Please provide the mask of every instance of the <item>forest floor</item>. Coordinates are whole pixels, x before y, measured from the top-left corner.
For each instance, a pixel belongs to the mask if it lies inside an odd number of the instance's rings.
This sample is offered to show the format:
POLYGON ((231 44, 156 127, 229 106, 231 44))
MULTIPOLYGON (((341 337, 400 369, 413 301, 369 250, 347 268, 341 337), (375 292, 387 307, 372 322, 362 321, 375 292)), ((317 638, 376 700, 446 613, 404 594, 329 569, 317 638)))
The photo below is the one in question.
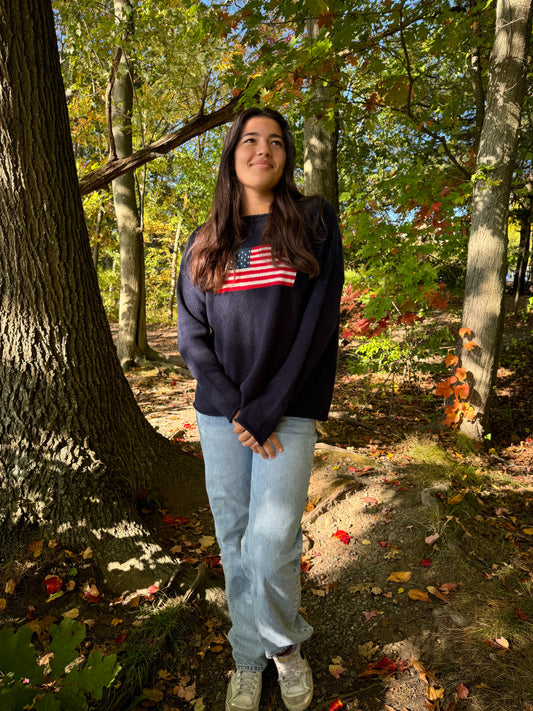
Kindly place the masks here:
MULTIPOLYGON (((307 508, 303 518, 304 544, 301 611, 315 631, 304 650, 314 671, 315 693, 311 711, 533 711, 533 376, 533 317, 526 318, 508 316, 494 406, 491 441, 479 449, 437 425, 443 402, 433 394, 439 377, 409 373, 392 378, 348 374, 346 352, 342 350, 331 417, 320 425, 307 508)), ((140 493, 141 514, 162 545, 173 552, 190 572, 203 571, 200 593, 191 596, 185 660, 180 669, 170 655, 161 654, 143 697, 135 706, 125 705, 118 710, 152 708, 163 711, 222 711, 232 659, 226 636, 228 626, 221 571, 209 507, 190 512, 163 509, 154 491, 140 493)), ((116 597, 95 588, 89 596, 91 553, 65 551, 55 542, 44 541, 42 556, 29 550, 27 560, 0 571, 0 624, 30 624, 45 652, 49 627, 66 613, 87 624, 85 649, 124 653, 146 616, 166 606, 164 592, 116 597), (43 584, 46 575, 55 575, 65 583, 62 596, 48 595, 43 584), (66 585, 73 567, 78 572, 66 585)), ((175 327, 151 323, 148 329, 150 345, 169 360, 131 371, 127 376, 139 405, 151 423, 192 456, 201 457, 193 407, 194 382, 176 352, 175 327)), ((282 711, 274 670, 269 666, 264 675, 261 711, 282 711)))

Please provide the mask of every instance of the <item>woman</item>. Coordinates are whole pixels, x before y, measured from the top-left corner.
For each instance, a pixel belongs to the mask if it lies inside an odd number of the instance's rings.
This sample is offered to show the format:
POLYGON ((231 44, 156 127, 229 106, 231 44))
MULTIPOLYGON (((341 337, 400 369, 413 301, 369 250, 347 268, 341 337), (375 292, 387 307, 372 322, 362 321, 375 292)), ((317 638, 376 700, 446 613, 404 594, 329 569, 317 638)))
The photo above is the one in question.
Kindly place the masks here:
POLYGON ((333 388, 337 350, 339 301, 343 282, 342 244, 334 210, 323 198, 304 198, 294 183, 295 146, 286 121, 276 110, 251 108, 238 115, 225 140, 209 221, 192 234, 183 260, 178 283, 178 340, 180 351, 197 381, 195 405, 206 471, 206 484, 220 549, 232 626, 229 635, 236 667, 228 685, 226 711, 251 711, 259 709, 262 672, 271 658, 276 664, 283 702, 289 711, 302 711, 309 706, 313 692, 312 673, 299 645, 310 637, 313 629, 298 613, 300 600, 301 518, 305 505, 316 437, 316 419, 327 419, 333 388))

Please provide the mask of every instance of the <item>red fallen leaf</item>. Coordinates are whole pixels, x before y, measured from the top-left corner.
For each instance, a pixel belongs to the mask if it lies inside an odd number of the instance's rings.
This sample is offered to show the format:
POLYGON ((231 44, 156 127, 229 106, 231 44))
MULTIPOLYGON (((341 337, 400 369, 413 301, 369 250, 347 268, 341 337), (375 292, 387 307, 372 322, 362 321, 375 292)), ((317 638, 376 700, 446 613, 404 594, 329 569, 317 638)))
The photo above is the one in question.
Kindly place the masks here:
POLYGON ((368 504, 375 504, 377 503, 377 499, 376 498, 367 496, 362 498, 363 501, 368 504))
POLYGON ((311 563, 308 561, 303 561, 302 559, 300 566, 300 572, 307 572, 309 571, 311 567, 311 563))
POLYGON ((57 576, 47 576, 43 582, 46 588, 47 595, 50 595, 60 591, 63 583, 61 579, 57 576))
POLYGON ((118 645, 123 643, 127 638, 127 634, 124 633, 118 637, 114 638, 114 643, 118 645))
POLYGON ((159 587, 158 586, 154 584, 155 585, 150 586, 147 591, 149 595, 152 595, 159 591, 159 587))
POLYGON ((469 689, 461 683, 457 685, 456 689, 458 696, 459 699, 464 699, 468 697, 469 693, 469 689))
POLYGON ((332 537, 339 539, 340 541, 346 545, 348 545, 351 539, 351 536, 346 532, 342 530, 338 529, 337 530, 333 535, 332 537))
POLYGON ((194 424, 190 423, 184 423, 183 427, 185 428, 183 429, 192 429, 196 426, 194 424))
POLYGON ((189 518, 180 516, 175 517, 168 514, 163 517, 162 521, 169 524, 174 526, 185 525, 191 522, 189 518))
POLYGON ((379 546, 385 548, 389 546, 389 543, 384 541, 378 541, 379 546))
POLYGON ((375 617, 379 616, 379 612, 378 612, 374 610, 369 611, 364 609, 362 613, 367 621, 375 617))
POLYGON ((344 708, 344 705, 339 698, 338 700, 338 698, 331 702, 329 706, 328 711, 338 711, 338 709, 344 708))
POLYGON ((362 676, 383 675, 387 674, 391 675, 394 674, 397 669, 396 664, 389 658, 385 657, 379 661, 370 663, 368 665, 364 672, 363 672, 358 676, 362 676))
POLYGON ((419 565, 425 567, 430 567, 431 565, 431 560, 427 558, 426 558, 421 561, 420 561, 419 565))
POLYGON ((204 562, 211 568, 221 566, 221 561, 220 556, 207 556, 204 558, 204 562))
POLYGON ((513 608, 515 615, 516 618, 523 621, 524 620, 528 619, 528 615, 521 610, 517 607, 516 606, 513 608))

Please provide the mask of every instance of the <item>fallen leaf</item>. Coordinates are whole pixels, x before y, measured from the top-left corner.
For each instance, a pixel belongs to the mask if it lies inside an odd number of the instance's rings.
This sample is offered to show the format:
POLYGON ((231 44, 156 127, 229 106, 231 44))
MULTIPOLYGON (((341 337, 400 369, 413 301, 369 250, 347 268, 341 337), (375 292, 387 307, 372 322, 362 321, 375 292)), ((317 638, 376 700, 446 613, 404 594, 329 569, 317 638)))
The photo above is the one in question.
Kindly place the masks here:
POLYGON ((6 608, 7 602, 5 598, 0 598, 0 610, 4 610, 6 608))
POLYGON ((334 701, 330 703, 328 711, 338 711, 338 710, 343 708, 344 706, 340 699, 336 698, 334 701))
POLYGON ((427 586, 427 588, 428 592, 440 599, 448 603, 449 601, 445 594, 441 593, 438 589, 433 586, 427 586))
POLYGON ((89 547, 88 547, 83 551, 82 555, 83 559, 88 560, 86 559, 91 559, 93 556, 93 552, 91 548, 89 547))
POLYGON ((44 582, 45 588, 46 586, 47 595, 51 595, 60 591, 62 586, 62 580, 58 576, 54 575, 49 575, 45 577, 44 582))
POLYGON ((419 564, 420 566, 425 567, 430 567, 431 565, 431 560, 427 558, 426 558, 422 560, 421 560, 419 564))
POLYGON ((408 595, 410 599, 421 601, 429 601, 429 595, 425 592, 418 589, 412 589, 408 591, 408 595))
POLYGON ((34 556, 34 557, 38 557, 42 552, 43 545, 44 541, 42 540, 36 540, 31 542, 28 546, 28 549, 33 552, 34 556))
POLYGON ((325 590, 315 589, 313 589, 311 590, 312 594, 313 594, 320 597, 324 597, 326 594, 325 590))
POLYGON ((457 693, 459 699, 463 699, 467 698, 469 694, 469 690, 464 684, 460 683, 459 683, 456 688, 457 693))
POLYGON ((528 615, 517 607, 516 606, 513 608, 515 615, 515 617, 520 620, 523 621, 527 619, 528 619, 528 615))
POLYGON ((457 588, 457 584, 455 583, 445 583, 439 586, 439 590, 445 594, 449 594, 451 592, 456 590, 457 588))
POLYGON ((362 501, 370 505, 376 504, 377 503, 377 499, 373 497, 367 496, 366 497, 362 497, 362 501))
POLYGON ((453 505, 457 504, 461 502, 463 498, 463 495, 460 493, 455 496, 449 499, 448 500, 448 504, 453 505))
POLYGON ((358 645, 358 651, 359 655, 368 659, 372 657, 378 651, 379 647, 378 645, 374 645, 373 641, 368 641, 362 645, 358 645))
POLYGON ((437 533, 434 534, 426 537, 424 542, 428 545, 433 545, 440 537, 441 536, 437 533))
POLYGON ((78 617, 79 615, 79 609, 77 608, 72 608, 64 613, 63 612, 61 616, 65 618, 74 619, 78 617))
POLYGON ((444 697, 444 689, 439 687, 439 688, 428 686, 427 690, 426 691, 427 698, 428 698, 432 701, 439 699, 444 697))
POLYGON ((205 535, 200 538, 200 546, 203 548, 207 548, 212 546, 215 544, 216 540, 214 536, 206 535, 205 535))
POLYGON ((352 593, 361 593, 365 592, 370 591, 373 585, 373 583, 358 583, 358 584, 350 586, 349 588, 349 592, 352 593))
POLYGON ((351 536, 345 531, 338 529, 337 530, 333 535, 332 537, 336 538, 346 545, 348 545, 351 539, 351 536))
POLYGON ((373 610, 369 611, 367 610, 363 610, 362 613, 365 618, 367 621, 375 617, 378 617, 380 613, 377 611, 373 610))
POLYGON ((465 335, 471 335, 471 331, 470 328, 466 327, 463 327, 459 329, 459 335, 462 339, 465 335))
POLYGON ((341 674, 346 670, 342 665, 338 664, 332 664, 334 665, 329 665, 329 673, 337 679, 339 679, 341 674))
POLYGON ((396 571, 391 574, 387 579, 387 581, 396 582, 407 582, 412 578, 412 573, 408 571, 396 571))
POLYGON ((528 535, 533 535, 533 528, 525 528, 527 529, 523 529, 523 533, 524 533, 528 535))
POLYGON ((16 586, 16 582, 15 579, 11 578, 6 582, 5 587, 5 593, 8 594, 13 594, 15 590, 16 586))

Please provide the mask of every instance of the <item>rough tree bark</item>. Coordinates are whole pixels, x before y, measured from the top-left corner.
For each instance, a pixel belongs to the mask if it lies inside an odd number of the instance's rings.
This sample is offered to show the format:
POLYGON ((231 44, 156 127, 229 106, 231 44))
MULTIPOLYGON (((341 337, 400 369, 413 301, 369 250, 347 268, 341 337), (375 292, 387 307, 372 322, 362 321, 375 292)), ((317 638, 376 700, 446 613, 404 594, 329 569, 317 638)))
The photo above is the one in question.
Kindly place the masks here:
POLYGON ((471 421, 465 418, 460 425, 462 432, 479 441, 488 433, 491 398, 497 374, 504 310, 509 199, 514 166, 522 105, 525 93, 528 51, 531 36, 532 0, 497 0, 495 37, 489 63, 489 79, 486 108, 477 158, 477 179, 474 185, 472 201, 472 213, 462 320, 462 327, 470 329, 469 339, 477 344, 470 351, 458 346, 459 365, 466 369, 470 386, 469 403, 474 408, 475 418, 471 421))
POLYGON ((38 537, 52 537, 75 550, 90 544, 107 583, 115 590, 139 589, 172 576, 176 565, 152 539, 137 518, 136 500, 139 487, 156 487, 160 492, 175 491, 184 508, 205 500, 200 464, 155 432, 140 412, 118 361, 98 289, 78 186, 50 0, 0 0, 0 293, 0 554, 17 541, 25 541, 39 527, 38 537))
MULTIPOLYGON (((313 90, 313 115, 308 116, 304 122, 304 191, 306 195, 319 194, 326 198, 338 212, 338 183, 337 160, 337 147, 338 129, 336 122, 333 128, 326 125, 323 116, 331 105, 336 90, 332 82, 325 85, 317 83, 313 90)), ((307 24, 308 33, 311 39, 318 38, 319 28, 317 20, 310 20, 307 24)))

